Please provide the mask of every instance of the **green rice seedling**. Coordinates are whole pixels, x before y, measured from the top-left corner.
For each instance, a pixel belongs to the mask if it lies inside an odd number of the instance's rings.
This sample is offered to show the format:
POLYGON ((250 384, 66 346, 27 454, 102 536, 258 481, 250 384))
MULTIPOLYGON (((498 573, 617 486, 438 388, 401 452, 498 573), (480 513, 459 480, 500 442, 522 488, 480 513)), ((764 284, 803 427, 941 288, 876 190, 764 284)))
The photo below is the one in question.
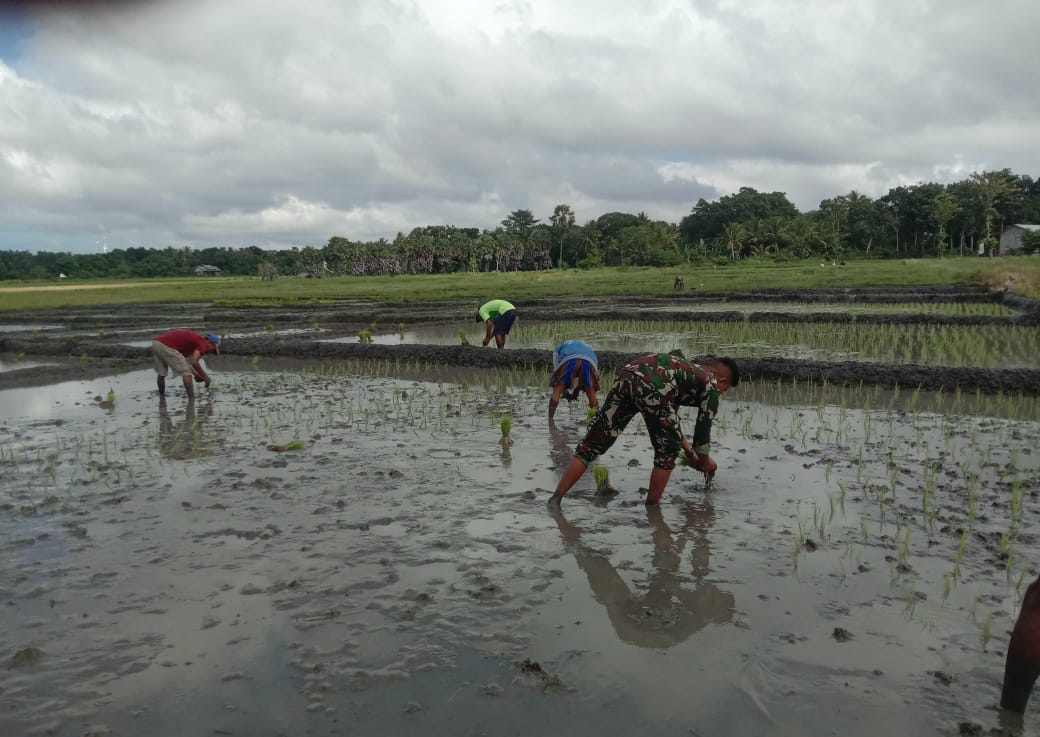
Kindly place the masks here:
POLYGON ((953 573, 956 579, 959 579, 960 565, 961 561, 962 561, 968 537, 968 529, 964 529, 961 535, 955 560, 953 573))
POLYGON ((1020 520, 1023 509, 1022 504, 1024 496, 1024 489, 1017 477, 1012 483, 1011 514, 1011 518, 1012 522, 1016 522, 1020 520))
POLYGON ((296 439, 284 444, 273 444, 268 446, 268 449, 277 452, 281 452, 299 450, 304 448, 305 444, 302 440, 296 439))
POLYGON ((983 626, 982 638, 983 650, 985 650, 991 637, 992 613, 987 613, 983 626))
POLYGON ((512 423, 512 418, 508 415, 506 415, 501 418, 500 424, 501 434, 500 444, 504 445, 511 445, 513 442, 510 435, 512 423))
POLYGON ((595 465, 593 470, 594 472, 594 478, 596 486, 596 490, 598 494, 604 494, 609 493, 612 489, 609 478, 609 471, 607 467, 599 465, 595 465))
POLYGON ((589 407, 587 411, 586 420, 590 424, 595 420, 598 415, 598 410, 593 407, 589 407))
POLYGON ((1001 533, 999 543, 999 555, 1002 559, 1008 557, 1010 553, 1012 541, 1010 531, 1001 533))
POLYGON ((275 329, 273 323, 268 322, 270 323, 265 324, 264 328, 266 332, 271 332, 275 329))
POLYGON ((106 397, 106 402, 110 407, 114 407, 116 400, 116 396, 114 392, 113 388, 110 387, 110 389, 106 397))
POLYGON ((952 590, 953 581, 954 577, 951 572, 944 572, 944 588, 943 599, 945 602, 952 590))
POLYGON ((370 330, 366 329, 361 329, 358 334, 359 338, 359 343, 367 344, 372 342, 372 335, 370 330))
POLYGON ((466 346, 470 345, 467 336, 465 329, 459 329, 459 337, 461 341, 461 345, 466 346))
POLYGON ((900 543, 897 550, 897 563, 902 566, 907 566, 907 560, 909 552, 909 548, 911 532, 911 528, 908 526, 905 536, 900 543))
POLYGON ((252 359, 252 368, 257 369, 259 365, 260 361, 260 356, 258 355, 254 355, 252 359))
POLYGON ((399 323, 398 328, 399 335, 402 340, 403 340, 404 336, 405 324, 402 322, 403 323, 399 323))

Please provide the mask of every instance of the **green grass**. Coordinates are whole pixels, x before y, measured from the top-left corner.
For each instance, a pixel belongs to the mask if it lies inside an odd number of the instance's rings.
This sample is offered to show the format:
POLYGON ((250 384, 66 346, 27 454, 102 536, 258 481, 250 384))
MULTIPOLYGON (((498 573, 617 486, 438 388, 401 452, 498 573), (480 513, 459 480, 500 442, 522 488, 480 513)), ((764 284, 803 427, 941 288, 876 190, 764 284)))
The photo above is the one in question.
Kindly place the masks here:
POLYGON ((12 310, 142 302, 198 302, 246 305, 273 305, 345 299, 368 299, 376 301, 507 298, 511 300, 537 297, 651 294, 671 294, 673 276, 678 272, 686 276, 686 284, 702 291, 728 291, 767 287, 985 284, 997 290, 1008 273, 1016 273, 1016 292, 1036 296, 1040 290, 1040 259, 1025 257, 990 259, 970 257, 945 259, 853 261, 842 267, 821 267, 818 261, 783 263, 747 261, 719 267, 617 268, 532 272, 477 273, 384 277, 335 277, 319 279, 282 278, 265 282, 256 277, 210 277, 155 279, 104 280, 77 282, 0 282, 0 310, 12 310), (39 287, 62 287, 48 292, 39 287))

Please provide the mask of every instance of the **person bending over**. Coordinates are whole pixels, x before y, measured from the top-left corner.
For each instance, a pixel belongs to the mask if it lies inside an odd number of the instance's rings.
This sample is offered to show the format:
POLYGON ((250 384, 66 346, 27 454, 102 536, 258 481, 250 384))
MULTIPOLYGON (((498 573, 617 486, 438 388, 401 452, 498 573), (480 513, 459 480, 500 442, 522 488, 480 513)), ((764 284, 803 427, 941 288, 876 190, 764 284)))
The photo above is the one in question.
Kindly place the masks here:
POLYGON ((482 346, 487 346, 493 337, 498 348, 504 348, 507 336, 516 320, 517 314, 514 306, 507 301, 499 299, 486 302, 477 309, 475 316, 477 322, 484 322, 486 326, 486 334, 482 342, 482 346))
POLYGON ((582 475, 591 463, 610 448, 636 413, 642 414, 654 451, 654 467, 651 473, 646 505, 657 504, 662 496, 680 451, 685 452, 691 467, 708 474, 714 472, 718 466, 709 454, 711 424, 717 413, 720 395, 740 382, 738 365, 729 357, 714 358, 702 365, 691 364, 679 355, 664 353, 652 353, 635 358, 623 367, 605 399, 601 410, 577 448, 548 503, 552 506, 559 505, 563 497, 582 475), (693 438, 685 436, 681 430, 678 412, 680 406, 697 407, 697 418, 693 438))
POLYGON ((598 358, 594 350, 584 341, 571 339, 564 341, 553 350, 554 369, 549 382, 552 392, 549 403, 548 416, 550 421, 554 416, 562 396, 570 402, 576 399, 579 391, 584 391, 589 401, 589 407, 598 411, 599 407, 597 393, 599 389, 598 358))
POLYGON ((219 353, 220 336, 214 333, 209 333, 204 336, 189 329, 175 329, 159 335, 151 344, 154 367, 157 374, 157 384, 160 397, 166 396, 166 371, 171 370, 181 376, 187 393, 190 398, 194 397, 193 378, 209 387, 211 383, 211 379, 200 363, 201 356, 212 351, 219 353))

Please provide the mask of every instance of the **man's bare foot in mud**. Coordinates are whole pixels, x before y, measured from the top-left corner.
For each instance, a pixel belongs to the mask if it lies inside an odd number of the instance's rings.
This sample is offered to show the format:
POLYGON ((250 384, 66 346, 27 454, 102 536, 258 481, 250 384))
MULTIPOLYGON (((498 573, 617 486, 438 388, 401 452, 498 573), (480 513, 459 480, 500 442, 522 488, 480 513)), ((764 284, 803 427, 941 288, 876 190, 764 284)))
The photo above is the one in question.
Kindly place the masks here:
POLYGON ((559 510, 561 507, 561 503, 563 496, 558 493, 554 492, 549 498, 547 502, 547 507, 551 510, 559 510))

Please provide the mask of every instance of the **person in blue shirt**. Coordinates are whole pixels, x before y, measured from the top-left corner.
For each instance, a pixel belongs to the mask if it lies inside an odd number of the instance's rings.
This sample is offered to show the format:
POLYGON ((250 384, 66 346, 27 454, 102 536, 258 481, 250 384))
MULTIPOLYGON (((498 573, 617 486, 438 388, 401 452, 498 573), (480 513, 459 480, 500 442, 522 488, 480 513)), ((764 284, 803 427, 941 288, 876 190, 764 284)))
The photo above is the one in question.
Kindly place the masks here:
POLYGON ((596 353, 585 341, 571 339, 564 341, 553 350, 553 369, 549 384, 552 389, 552 393, 549 403, 548 414, 549 420, 553 419, 561 397, 573 402, 577 398, 579 391, 583 391, 589 399, 589 407, 598 411, 599 407, 597 393, 599 389, 598 360, 596 353))

